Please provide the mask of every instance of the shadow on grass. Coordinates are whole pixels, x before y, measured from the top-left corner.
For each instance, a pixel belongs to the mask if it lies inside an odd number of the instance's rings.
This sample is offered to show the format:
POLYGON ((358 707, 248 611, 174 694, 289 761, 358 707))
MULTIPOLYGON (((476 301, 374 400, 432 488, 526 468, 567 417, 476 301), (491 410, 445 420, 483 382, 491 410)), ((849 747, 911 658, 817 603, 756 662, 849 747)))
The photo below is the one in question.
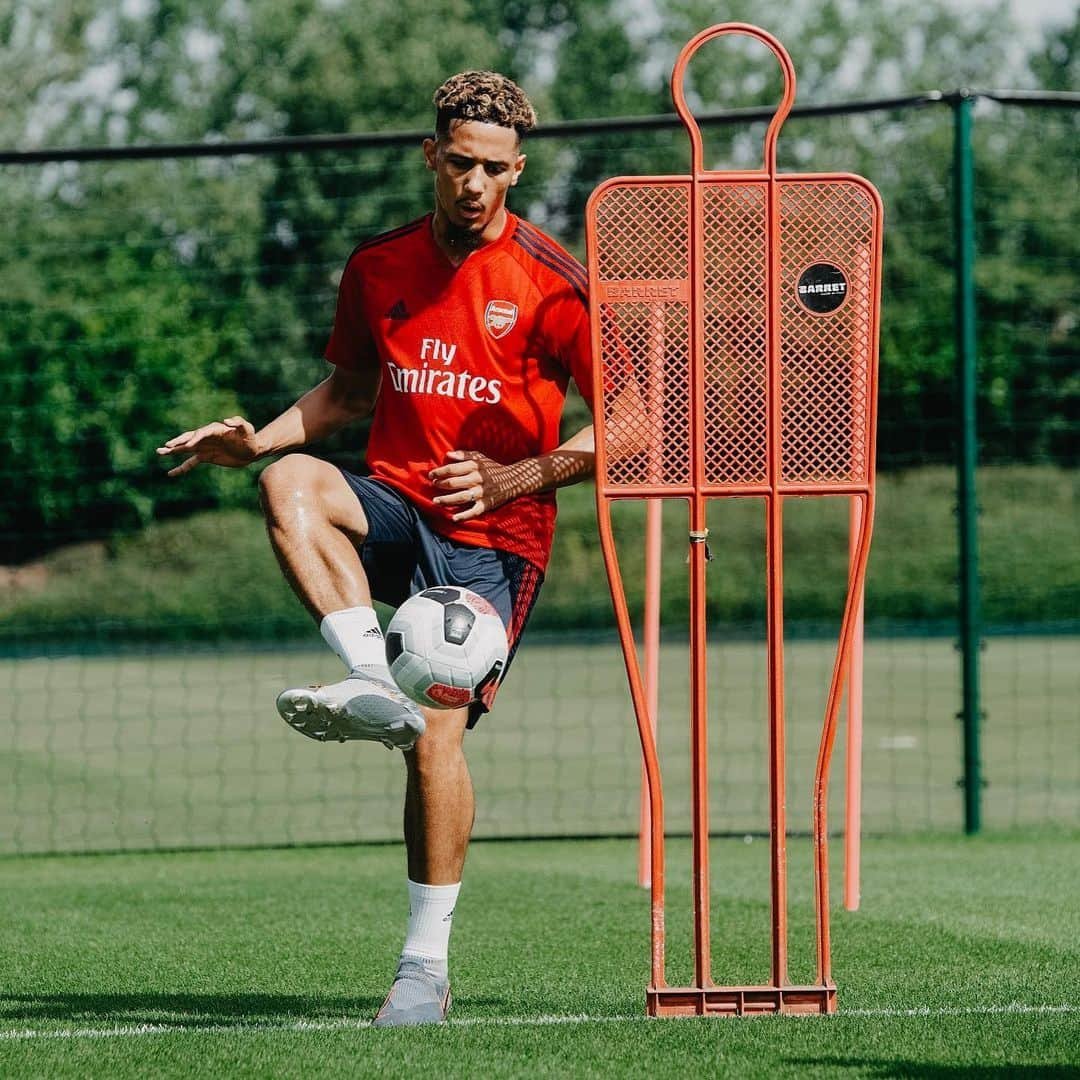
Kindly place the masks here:
MULTIPOLYGON (((189 1027, 271 1025, 305 1022, 370 1021, 386 996, 327 997, 314 995, 149 993, 138 994, 0 994, 0 1023, 43 1021, 66 1021, 80 1024, 145 1025, 184 1028, 189 1027)), ((510 1003, 502 998, 468 997, 457 999, 459 1005, 493 1007, 506 1012, 510 1003)))
POLYGON ((1064 1065, 958 1065, 936 1064, 919 1061, 824 1057, 789 1059, 784 1064, 816 1069, 857 1070, 859 1075, 872 1077, 876 1080, 958 1080, 977 1077, 981 1080, 1062 1080, 1066 1078, 1080 1078, 1080 1068, 1064 1065))
POLYGON ((315 995, 152 993, 126 994, 0 994, 0 1022, 25 1021, 72 1021, 81 1023, 146 1024, 169 1026, 243 1025, 264 1022, 309 1021, 370 1018, 382 1003, 383 996, 329 997, 315 995))

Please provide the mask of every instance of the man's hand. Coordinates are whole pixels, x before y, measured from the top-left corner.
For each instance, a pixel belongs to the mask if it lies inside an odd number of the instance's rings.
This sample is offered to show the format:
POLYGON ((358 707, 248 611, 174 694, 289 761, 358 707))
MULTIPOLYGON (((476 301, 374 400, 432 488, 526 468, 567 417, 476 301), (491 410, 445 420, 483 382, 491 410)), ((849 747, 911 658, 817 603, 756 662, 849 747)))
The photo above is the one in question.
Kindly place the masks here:
POLYGON ((440 493, 432 501, 438 505, 466 507, 451 517, 455 521, 466 521, 496 508, 517 497, 547 491, 577 482, 594 473, 594 437, 591 425, 578 432, 556 449, 534 458, 527 458, 511 464, 500 464, 478 451, 453 450, 446 454, 446 463, 430 472, 429 477, 440 493))
POLYGON ((433 503, 450 507, 461 506, 466 507, 451 517, 455 521, 466 521, 503 504, 528 490, 521 475, 523 463, 503 465, 476 451, 453 450, 447 453, 445 464, 429 472, 429 478, 442 493, 434 497, 433 503))
POLYGON ((248 465, 258 457, 259 453, 252 424, 240 416, 233 416, 178 435, 157 449, 157 455, 162 456, 186 453, 191 455, 168 472, 169 477, 183 475, 200 464, 206 463, 235 468, 248 465))

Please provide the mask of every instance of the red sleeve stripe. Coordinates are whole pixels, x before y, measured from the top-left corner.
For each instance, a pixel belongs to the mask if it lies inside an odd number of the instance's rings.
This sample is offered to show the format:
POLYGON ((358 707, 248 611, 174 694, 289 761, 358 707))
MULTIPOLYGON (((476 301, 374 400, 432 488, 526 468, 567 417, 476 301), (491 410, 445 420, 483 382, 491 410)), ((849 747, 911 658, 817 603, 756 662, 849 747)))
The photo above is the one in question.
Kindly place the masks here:
POLYGON ((531 246, 531 241, 520 235, 515 235, 514 240, 534 259, 560 275, 571 286, 583 305, 587 305, 587 291, 586 286, 573 276, 566 267, 561 265, 539 250, 531 246))
POLYGON ((588 286, 588 277, 584 267, 554 243, 544 234, 526 222, 519 220, 518 233, 528 238, 532 242, 532 247, 563 267, 578 280, 580 287, 587 292, 588 286))
POLYGON ((569 266, 573 266, 585 276, 586 272, 583 265, 555 242, 551 237, 529 222, 519 218, 518 227, 521 231, 562 259, 569 266))
POLYGON ((358 243, 350 254, 349 259, 359 252, 407 235, 416 231, 426 223, 427 216, 365 240, 358 243))

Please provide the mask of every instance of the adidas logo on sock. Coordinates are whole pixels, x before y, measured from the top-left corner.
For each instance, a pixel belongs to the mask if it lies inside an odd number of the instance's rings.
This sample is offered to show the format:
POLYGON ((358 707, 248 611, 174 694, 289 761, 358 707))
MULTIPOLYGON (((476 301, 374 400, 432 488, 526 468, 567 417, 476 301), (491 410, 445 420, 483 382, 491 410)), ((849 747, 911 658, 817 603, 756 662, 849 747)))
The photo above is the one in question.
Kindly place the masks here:
POLYGON ((362 636, 366 638, 375 638, 380 639, 384 636, 378 626, 365 630, 362 636))
POLYGON ((409 315, 403 300, 399 299, 390 309, 387 313, 386 318, 393 320, 403 320, 408 319, 409 315))

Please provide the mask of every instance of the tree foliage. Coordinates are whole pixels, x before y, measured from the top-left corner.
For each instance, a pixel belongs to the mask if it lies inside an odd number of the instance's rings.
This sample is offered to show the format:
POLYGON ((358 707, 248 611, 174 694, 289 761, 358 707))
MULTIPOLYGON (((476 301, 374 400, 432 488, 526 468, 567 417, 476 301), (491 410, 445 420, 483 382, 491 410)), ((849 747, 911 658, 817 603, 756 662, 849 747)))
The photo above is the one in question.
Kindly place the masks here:
MULTIPOLYGON (((10 562, 79 534, 99 535, 196 508, 251 504, 251 478, 206 470, 178 485, 165 482, 153 446, 194 423, 239 410, 262 422, 317 380, 340 268, 356 240, 414 217, 430 206, 430 179, 415 148, 262 157, 4 168, 3 202, 9 243, 0 253, 0 406, 6 415, 0 439, 5 485, 0 524, 10 562)), ((89 145, 428 129, 431 91, 445 76, 468 67, 500 67, 527 86, 544 120, 669 112, 669 72, 680 45, 717 15, 705 0, 468 0, 49 0, 25 0, 0 14, 0 140, 12 146, 89 145)), ((977 117, 982 432, 986 453, 997 459, 1077 462, 1077 435, 1077 112, 1038 114, 985 106, 977 117)), ((888 211, 881 397, 886 466, 945 460, 951 452, 953 256, 949 122, 940 109, 787 123, 780 144, 782 169, 861 171, 881 188, 888 211)), ((942 1, 730 0, 724 14, 777 32, 795 57, 801 103, 869 97, 969 84, 1076 90, 1080 76, 1080 20, 1054 30, 1026 57, 1001 6, 978 20, 964 20, 942 1)), ((581 255, 584 200, 598 181, 615 174, 683 171, 688 158, 682 132, 533 142, 517 205, 581 255)), ((686 89, 694 110, 773 104, 780 95, 779 69, 759 45, 727 39, 708 45, 691 65, 686 89)), ((708 128, 706 152, 715 167, 755 166, 764 129, 708 128)))

